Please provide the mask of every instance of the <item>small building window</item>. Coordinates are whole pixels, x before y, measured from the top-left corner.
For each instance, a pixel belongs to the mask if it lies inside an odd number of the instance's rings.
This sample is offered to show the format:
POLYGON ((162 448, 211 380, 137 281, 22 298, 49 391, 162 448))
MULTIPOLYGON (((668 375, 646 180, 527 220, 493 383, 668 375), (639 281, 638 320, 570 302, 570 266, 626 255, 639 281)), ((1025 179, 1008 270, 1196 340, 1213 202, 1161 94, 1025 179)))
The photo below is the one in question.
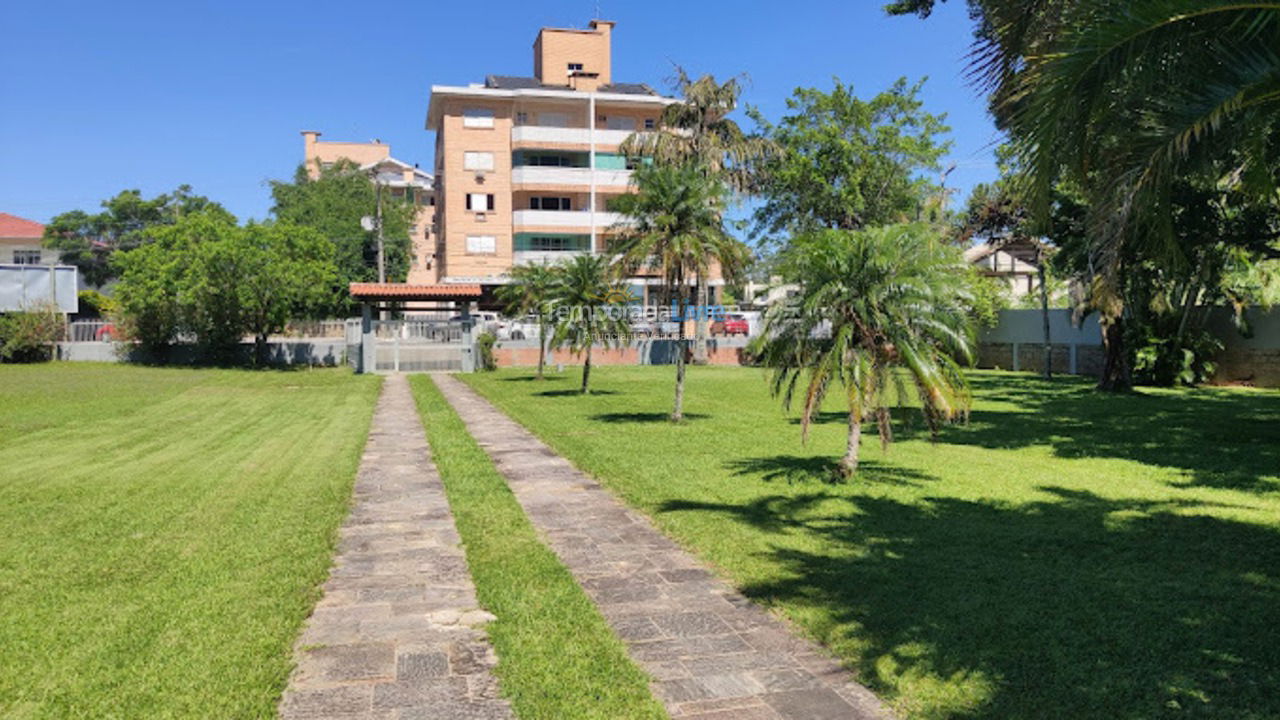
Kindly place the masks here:
POLYGON ((467 193, 466 209, 477 212, 483 212, 495 210, 495 198, 494 194, 475 193, 467 193))
POLYGON ((583 71, 583 64, 570 62, 567 65, 568 72, 571 74, 575 72, 583 71))
POLYGON ((494 154, 491 152, 468 151, 464 153, 464 169, 470 171, 490 171, 494 170, 494 154))
POLYGON ((494 110, 486 108, 466 108, 463 112, 463 126, 467 128, 494 128, 494 110))
POLYGON ((37 265, 41 263, 42 259, 42 250, 13 250, 13 263, 21 265, 37 265))
POLYGON ((655 119, 651 118, 645 118, 643 126, 645 130, 654 130, 656 125, 655 119))
POLYGON ((527 112, 517 112, 516 114, 515 121, 517 125, 527 125, 529 121, 527 112))
POLYGON ((468 235, 466 238, 466 252, 473 254, 491 254, 496 253, 496 237, 487 235, 468 235))
POLYGON ((530 209, 537 210, 571 210, 571 202, 569 197, 541 197, 535 196, 530 198, 530 209))

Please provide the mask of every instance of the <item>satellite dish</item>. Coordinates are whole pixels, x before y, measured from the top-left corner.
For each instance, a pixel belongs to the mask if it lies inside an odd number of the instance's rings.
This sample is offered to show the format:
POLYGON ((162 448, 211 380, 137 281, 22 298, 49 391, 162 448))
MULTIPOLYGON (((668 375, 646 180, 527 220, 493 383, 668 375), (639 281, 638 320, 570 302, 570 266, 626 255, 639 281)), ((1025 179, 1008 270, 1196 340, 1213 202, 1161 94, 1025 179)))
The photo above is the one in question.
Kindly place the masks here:
POLYGON ((366 231, 373 232, 376 228, 376 222, 374 217, 370 216, 363 216, 360 221, 361 227, 366 231))

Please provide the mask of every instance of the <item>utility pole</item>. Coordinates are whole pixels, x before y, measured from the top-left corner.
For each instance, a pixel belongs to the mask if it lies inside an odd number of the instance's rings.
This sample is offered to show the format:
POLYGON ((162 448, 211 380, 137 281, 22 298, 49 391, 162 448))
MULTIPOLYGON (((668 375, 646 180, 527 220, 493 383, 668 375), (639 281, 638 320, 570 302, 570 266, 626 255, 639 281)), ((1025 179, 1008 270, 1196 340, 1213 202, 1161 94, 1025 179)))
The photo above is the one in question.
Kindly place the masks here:
POLYGON ((374 179, 376 199, 375 218, 378 282, 381 283, 386 283, 384 244, 382 213, 382 185, 377 178, 375 168, 375 175, 374 179))

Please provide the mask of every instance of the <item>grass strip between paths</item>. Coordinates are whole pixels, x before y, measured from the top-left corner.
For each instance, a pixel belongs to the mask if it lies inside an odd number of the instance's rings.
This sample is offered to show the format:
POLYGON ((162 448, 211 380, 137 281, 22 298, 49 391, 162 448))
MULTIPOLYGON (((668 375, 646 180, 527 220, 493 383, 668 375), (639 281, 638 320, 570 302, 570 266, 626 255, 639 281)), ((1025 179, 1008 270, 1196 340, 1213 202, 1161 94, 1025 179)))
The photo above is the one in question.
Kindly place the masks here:
POLYGON ((541 541, 505 481, 428 375, 411 377, 412 388, 464 547, 480 604, 498 618, 486 627, 500 659, 496 671, 503 691, 521 720, 573 718, 577 719, 666 718, 665 710, 650 694, 647 675, 628 659, 624 646, 566 568, 541 541))

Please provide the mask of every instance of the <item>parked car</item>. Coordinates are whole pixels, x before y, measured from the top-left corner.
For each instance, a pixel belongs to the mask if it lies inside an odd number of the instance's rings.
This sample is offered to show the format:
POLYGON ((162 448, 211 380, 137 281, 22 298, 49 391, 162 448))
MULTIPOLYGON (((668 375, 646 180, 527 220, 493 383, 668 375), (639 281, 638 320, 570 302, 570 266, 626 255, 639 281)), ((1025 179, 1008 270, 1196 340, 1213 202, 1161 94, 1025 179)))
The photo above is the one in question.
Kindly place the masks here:
POLYGON ((679 331, 679 323, 667 321, 661 321, 645 318, 634 318, 629 325, 631 334, 643 336, 675 337, 679 331))
POLYGON ((725 314, 722 320, 718 320, 712 323, 710 331, 714 335, 748 335, 750 331, 749 323, 745 316, 737 314, 725 314))
MULTIPOLYGON (((487 331, 491 332, 500 340, 516 340, 528 338, 536 338, 538 333, 536 320, 532 316, 521 318, 506 318, 495 312, 487 311, 479 311, 471 314, 471 320, 477 333, 487 331)), ((450 322, 461 322, 463 318, 460 314, 450 318, 450 322)))

